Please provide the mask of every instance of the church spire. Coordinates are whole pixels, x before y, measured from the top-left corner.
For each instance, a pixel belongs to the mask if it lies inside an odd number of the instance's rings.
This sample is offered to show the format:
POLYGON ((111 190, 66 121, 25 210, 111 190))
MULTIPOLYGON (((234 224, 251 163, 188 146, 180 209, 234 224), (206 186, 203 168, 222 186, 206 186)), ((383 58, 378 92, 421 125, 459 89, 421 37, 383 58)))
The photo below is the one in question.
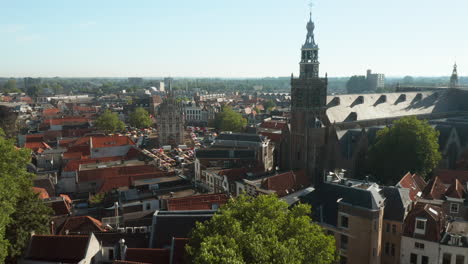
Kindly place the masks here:
POLYGON ((453 69, 452 75, 451 75, 449 88, 457 88, 458 86, 458 76, 457 69, 457 65, 455 62, 453 69))
POLYGON ((306 40, 301 49, 300 75, 299 77, 308 79, 313 78, 318 78, 319 70, 318 52, 319 48, 315 41, 314 34, 315 25, 312 19, 312 12, 310 12, 310 17, 308 22, 306 26, 307 31, 306 40))

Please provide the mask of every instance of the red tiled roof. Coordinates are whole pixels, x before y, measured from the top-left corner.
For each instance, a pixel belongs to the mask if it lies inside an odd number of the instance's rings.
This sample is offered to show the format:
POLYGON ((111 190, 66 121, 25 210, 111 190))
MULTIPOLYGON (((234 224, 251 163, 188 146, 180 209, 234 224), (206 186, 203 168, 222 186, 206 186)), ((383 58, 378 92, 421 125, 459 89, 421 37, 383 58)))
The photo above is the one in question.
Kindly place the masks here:
POLYGON ((409 195, 411 200, 415 202, 418 193, 421 192, 425 188, 427 184, 426 183, 422 177, 416 174, 412 174, 409 172, 404 176, 402 178, 397 185, 398 186, 404 188, 409 189, 409 195))
POLYGON ((122 159, 122 157, 116 156, 112 157, 95 158, 83 159, 79 159, 69 160, 65 167, 64 167, 62 171, 78 171, 80 165, 83 164, 87 164, 104 162, 111 161, 117 161, 122 159))
POLYGON ((64 236, 52 235, 35 235, 32 236, 29 249, 25 259, 30 260, 34 260, 48 262, 77 263, 84 259, 87 252, 90 236, 75 235, 75 236, 68 235, 64 236))
POLYGON ((68 195, 64 194, 60 194, 59 196, 63 198, 65 202, 67 202, 69 204, 73 203, 72 202, 72 201, 68 195))
POLYGON ((43 188, 36 187, 32 187, 34 193, 39 194, 39 198, 41 199, 45 199, 49 198, 49 195, 47 191, 43 188))
POLYGON ((33 103, 33 102, 32 98, 28 96, 23 96, 25 97, 20 97, 20 101, 23 102, 29 103, 33 103))
POLYGON ((134 145, 136 144, 127 136, 122 136, 114 135, 112 136, 107 136, 97 137, 95 136, 91 138, 92 140, 92 147, 95 148, 113 147, 117 146, 134 145))
POLYGON ((61 111, 57 108, 52 108, 48 109, 44 109, 42 113, 43 116, 51 116, 56 115, 61 111))
POLYGON ((166 249, 132 248, 128 248, 126 252, 126 260, 129 261, 148 263, 152 264, 156 264, 169 263, 170 259, 170 249, 166 249))
POLYGON ((453 198, 457 198, 460 199, 464 198, 465 194, 465 190, 461 182, 457 179, 455 179, 453 183, 450 186, 445 193, 445 196, 453 198))
POLYGON ((185 252, 185 246, 188 244, 189 240, 188 238, 174 238, 174 243, 173 260, 173 264, 184 264, 186 263, 185 252))
POLYGON ((283 121, 265 121, 259 126, 262 128, 276 129, 281 130, 287 127, 287 123, 283 121))
POLYGON ((68 217, 60 228, 60 231, 57 232, 57 234, 63 235, 68 232, 72 233, 76 233, 80 232, 80 233, 103 232, 107 231, 102 223, 98 220, 92 217, 88 216, 75 216, 71 217, 68 217))
MULTIPOLYGON (((51 148, 47 143, 43 142, 26 142, 24 147, 30 149, 35 152, 37 152, 42 149, 42 150, 47 149, 51 149, 51 148)), ((42 152, 41 150, 40 152, 42 152)))
POLYGON ((73 106, 73 110, 75 111, 82 112, 93 112, 91 113, 97 112, 97 108, 96 107, 86 106, 73 106))
POLYGON ((82 159, 83 155, 82 157, 82 152, 66 152, 64 153, 63 154, 63 159, 70 160, 78 160, 82 159))
POLYGON ((439 242, 441 238, 441 234, 444 228, 445 220, 445 215, 440 207, 435 205, 422 203, 418 202, 412 210, 408 214, 404 221, 404 235, 417 238, 422 238, 430 241, 439 242), (424 235, 417 234, 414 232, 415 228, 416 218, 423 218, 427 219, 426 227, 426 231, 424 235))
POLYGON ((51 201, 47 203, 52 209, 54 212, 54 214, 55 216, 66 215, 70 214, 71 206, 65 199, 56 199, 58 200, 51 201))
POLYGON ((44 137, 44 134, 42 133, 38 134, 31 134, 25 135, 25 140, 27 143, 36 142, 42 142, 44 137))
POLYGON ((229 198, 226 194, 206 194, 202 195, 198 195, 186 197, 176 198, 172 198, 167 200, 167 206, 169 211, 193 210, 212 210, 215 204, 218 208, 222 205, 226 204, 229 198))
POLYGON ((440 169, 436 171, 435 175, 437 175, 444 184, 448 185, 453 183, 454 179, 458 179, 463 185, 467 183, 468 181, 468 171, 464 170, 454 170, 444 169, 440 169))
POLYGON ((435 199, 439 200, 444 198, 444 195, 447 190, 447 188, 442 182, 438 176, 436 176, 427 184, 426 188, 424 188, 422 195, 423 198, 428 199, 435 199))
POLYGON ((275 175, 267 178, 262 182, 262 188, 269 190, 274 190, 279 197, 285 196, 289 194, 304 188, 310 185, 310 180, 306 175, 304 169, 300 171, 292 171, 280 174, 275 175))
POLYGON ((88 118, 78 117, 62 117, 64 118, 48 119, 44 120, 44 123, 51 125, 62 125, 71 124, 84 123, 88 123, 89 121, 89 119, 88 118))

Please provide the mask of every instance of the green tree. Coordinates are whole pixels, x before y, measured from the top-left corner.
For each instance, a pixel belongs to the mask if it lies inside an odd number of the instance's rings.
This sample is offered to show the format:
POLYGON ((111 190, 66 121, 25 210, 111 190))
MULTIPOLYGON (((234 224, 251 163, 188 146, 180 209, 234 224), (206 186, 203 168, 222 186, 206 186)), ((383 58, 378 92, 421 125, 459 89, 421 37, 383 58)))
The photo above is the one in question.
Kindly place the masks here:
POLYGON ((368 87, 367 81, 365 76, 355 76, 357 75, 353 76, 348 80, 346 84, 346 88, 348 93, 361 93, 365 91, 369 90, 368 87))
POLYGON ((0 161, 0 258, 2 264, 8 254, 14 256, 23 250, 29 237, 31 231, 36 231, 41 232, 43 228, 42 224, 44 223, 42 214, 45 210, 32 197, 36 197, 31 188, 33 175, 27 172, 26 167, 30 160, 30 150, 26 149, 17 149, 14 144, 13 140, 5 138, 3 131, 0 129, 0 161), (14 231, 15 227, 20 227, 14 231), (32 211, 39 210, 36 212, 32 211), (25 225, 22 227, 18 226, 25 225))
POLYGON ((37 85, 34 85, 30 87, 26 90, 26 94, 32 97, 36 97, 42 93, 43 92, 43 88, 41 86, 37 85))
POLYGON ((151 126, 152 122, 148 112, 144 109, 140 107, 137 107, 134 112, 132 112, 129 116, 129 122, 131 126, 139 128, 146 128, 151 126))
POLYGON ((125 126, 125 125, 119 118, 118 114, 114 113, 109 110, 105 110, 105 111, 102 115, 98 117, 95 123, 96 127, 100 130, 102 130, 106 132, 107 133, 115 133, 116 131, 120 131, 124 130, 125 126))
POLYGON ((241 195, 235 199, 231 199, 227 204, 220 208, 210 221, 202 223, 197 223, 196 228, 192 231, 189 243, 186 247, 186 251, 191 263, 274 263, 294 264, 309 263, 333 263, 336 259, 334 238, 325 234, 323 229, 312 221, 309 216, 311 209, 309 205, 301 204, 289 209, 287 203, 279 199, 274 195, 262 195, 255 197, 241 195))
POLYGON ((276 106, 275 102, 273 100, 270 100, 266 101, 263 105, 265 110, 268 111, 269 111, 276 106))
POLYGON ((243 118, 241 114, 232 110, 232 108, 228 106, 224 106, 226 107, 223 107, 221 112, 220 112, 216 115, 215 124, 215 128, 221 131, 228 131, 239 132, 243 130, 247 124, 247 119, 243 118))
POLYGON ((439 132, 432 128, 426 120, 419 120, 415 117, 404 117, 394 122, 392 126, 384 128, 378 132, 375 144, 371 146, 368 155, 368 163, 372 173, 379 181, 385 184, 395 184, 407 172, 417 173, 426 178, 430 172, 436 167, 441 158, 439 150, 438 140, 439 132))
POLYGON ((8 252, 8 256, 6 259, 6 263, 17 263, 18 258, 23 254, 28 244, 32 231, 36 234, 49 234, 49 225, 50 217, 52 214, 52 210, 49 206, 45 205, 38 195, 32 191, 32 182, 30 178, 22 180, 21 194, 17 200, 15 212, 11 215, 12 221, 6 226, 6 237, 9 241, 8 252))
POLYGON ((17 84, 16 79, 9 79, 3 86, 3 87, 2 91, 7 93, 22 92, 17 88, 17 84))

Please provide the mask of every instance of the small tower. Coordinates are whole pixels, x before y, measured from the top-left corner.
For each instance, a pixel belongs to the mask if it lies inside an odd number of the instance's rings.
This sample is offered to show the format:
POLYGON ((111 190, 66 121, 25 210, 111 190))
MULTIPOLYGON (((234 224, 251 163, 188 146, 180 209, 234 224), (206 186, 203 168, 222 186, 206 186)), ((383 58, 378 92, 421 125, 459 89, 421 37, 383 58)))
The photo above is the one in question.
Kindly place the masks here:
POLYGON ((449 88, 457 88, 458 86, 458 77, 457 68, 457 64, 455 63, 454 65, 452 74, 450 80, 449 88))
POLYGON ((310 17, 309 21, 306 26, 307 32, 306 40, 301 49, 300 75, 299 78, 305 79, 306 78, 318 78, 319 75, 318 46, 315 42, 314 35, 315 24, 312 20, 312 13, 310 13, 310 17))

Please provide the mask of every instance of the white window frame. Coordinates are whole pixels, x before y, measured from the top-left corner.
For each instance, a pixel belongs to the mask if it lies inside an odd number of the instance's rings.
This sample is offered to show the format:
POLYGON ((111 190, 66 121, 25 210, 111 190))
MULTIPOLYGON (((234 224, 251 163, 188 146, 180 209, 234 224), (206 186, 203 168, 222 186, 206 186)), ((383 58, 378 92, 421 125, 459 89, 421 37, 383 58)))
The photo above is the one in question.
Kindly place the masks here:
POLYGON ((419 234, 420 234, 424 235, 426 230, 427 223, 427 219, 425 218, 416 218, 415 225, 414 233, 419 234), (424 223, 424 227, 425 228, 421 229, 417 227, 418 226, 418 222, 422 222, 424 223))

